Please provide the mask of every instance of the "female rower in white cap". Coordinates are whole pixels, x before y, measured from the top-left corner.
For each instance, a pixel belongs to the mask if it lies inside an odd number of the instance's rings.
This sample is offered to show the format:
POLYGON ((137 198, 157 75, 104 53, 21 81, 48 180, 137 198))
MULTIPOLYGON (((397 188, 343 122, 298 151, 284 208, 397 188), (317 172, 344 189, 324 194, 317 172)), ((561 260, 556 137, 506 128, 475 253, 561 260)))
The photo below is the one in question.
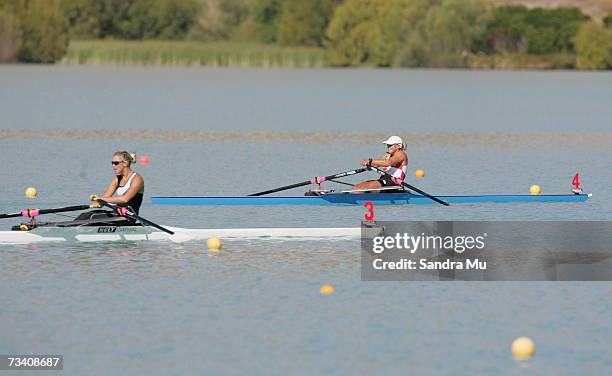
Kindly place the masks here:
MULTIPOLYGON (((399 136, 392 136, 382 142, 387 145, 388 151, 377 159, 360 160, 361 165, 366 166, 370 163, 372 167, 377 167, 390 175, 383 175, 377 180, 372 180, 360 183, 353 186, 355 190, 372 188, 400 186, 407 174, 408 162, 408 158, 405 150, 406 146, 403 141, 399 136)), ((396 190, 385 190, 385 192, 393 192, 400 191, 403 189, 399 188, 396 190)), ((377 193, 381 191, 374 190, 370 193, 377 193)))

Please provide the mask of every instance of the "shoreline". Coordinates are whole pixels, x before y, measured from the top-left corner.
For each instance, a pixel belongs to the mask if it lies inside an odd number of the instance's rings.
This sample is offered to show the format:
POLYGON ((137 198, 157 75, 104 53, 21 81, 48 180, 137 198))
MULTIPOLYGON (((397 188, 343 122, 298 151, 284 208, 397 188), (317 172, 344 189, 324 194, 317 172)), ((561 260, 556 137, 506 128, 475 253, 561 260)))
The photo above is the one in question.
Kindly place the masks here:
MULTIPOLYGON (((329 145, 340 139, 345 139, 352 144, 368 145, 374 140, 381 139, 392 130, 377 132, 335 132, 265 131, 219 131, 187 129, 181 130, 153 129, 133 129, 122 132, 121 136, 109 137, 109 139, 137 141, 209 143, 230 142, 238 138, 245 142, 256 144, 272 142, 287 142, 305 144, 329 145)), ((594 149, 609 149, 612 145, 612 134, 605 132, 494 132, 437 132, 433 131, 425 132, 405 131, 401 134, 411 141, 411 146, 430 146, 434 145, 463 147, 471 145, 502 147, 515 147, 520 145, 572 147, 586 147, 594 149)), ((11 140, 61 139, 65 140, 94 140, 104 130, 75 128, 55 129, 31 129, 0 129, 0 141, 11 140)))
POLYGON ((490 55, 465 53, 463 66, 403 67, 398 66, 384 67, 374 67, 370 66, 352 67, 333 66, 329 62, 324 48, 308 47, 281 47, 274 45, 234 42, 223 42, 205 43, 189 41, 133 41, 111 40, 92 40, 88 41, 72 41, 66 54, 56 65, 126 66, 145 67, 199 67, 222 68, 292 68, 305 69, 319 68, 342 69, 383 69, 468 70, 479 71, 483 70, 518 71, 564 70, 569 71, 594 71, 589 69, 575 69, 576 55, 571 53, 560 53, 547 55, 519 54, 494 54, 490 55))

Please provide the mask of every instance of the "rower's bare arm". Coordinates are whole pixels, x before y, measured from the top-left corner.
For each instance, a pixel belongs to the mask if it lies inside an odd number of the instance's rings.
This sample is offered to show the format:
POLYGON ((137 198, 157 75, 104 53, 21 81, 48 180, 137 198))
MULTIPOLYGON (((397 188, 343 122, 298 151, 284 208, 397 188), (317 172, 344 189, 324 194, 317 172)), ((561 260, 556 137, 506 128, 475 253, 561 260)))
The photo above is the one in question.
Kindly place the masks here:
POLYGON ((393 166, 402 163, 405 159, 406 158, 405 154, 396 152, 390 159, 381 159, 373 160, 371 164, 375 167, 384 167, 393 166))
MULTIPOLYGON (((373 159, 371 160, 372 164, 372 166, 377 167, 381 166, 380 165, 376 163, 382 160, 385 160, 388 154, 389 153, 385 153, 382 155, 377 159, 373 159)), ((366 159, 362 160, 361 159, 360 164, 363 166, 367 166, 370 162, 370 160, 364 160, 366 159)))

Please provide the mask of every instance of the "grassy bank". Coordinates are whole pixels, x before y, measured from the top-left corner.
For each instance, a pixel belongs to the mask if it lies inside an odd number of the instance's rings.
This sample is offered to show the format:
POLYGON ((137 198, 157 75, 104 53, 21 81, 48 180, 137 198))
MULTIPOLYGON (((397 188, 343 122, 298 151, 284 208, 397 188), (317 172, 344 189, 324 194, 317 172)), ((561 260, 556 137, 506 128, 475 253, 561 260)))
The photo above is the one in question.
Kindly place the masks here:
MULTIPOLYGON (((61 61, 62 64, 123 65, 178 66, 243 67, 323 67, 328 65, 324 48, 291 47, 279 47, 275 45, 247 43, 227 42, 204 43, 185 41, 130 41, 108 40, 93 40, 91 41, 72 41, 65 56, 61 61)), ((485 55, 481 54, 468 54, 464 60, 467 68, 474 69, 573 69, 575 64, 575 55, 567 53, 544 55, 510 54, 485 55)))
POLYGON ((239 67, 321 67, 326 65, 325 53, 323 49, 317 48, 293 47, 280 47, 273 45, 246 43, 218 42, 214 43, 204 43, 184 41, 132 41, 96 40, 94 41, 72 41, 65 56, 61 61, 62 64, 97 64, 120 65, 188 66, 239 67))
POLYGON ((471 54, 468 56, 467 63, 471 69, 561 69, 574 69, 575 65, 576 55, 569 53, 562 53, 542 55, 532 55, 521 53, 515 54, 496 54, 492 55, 476 54, 471 54))

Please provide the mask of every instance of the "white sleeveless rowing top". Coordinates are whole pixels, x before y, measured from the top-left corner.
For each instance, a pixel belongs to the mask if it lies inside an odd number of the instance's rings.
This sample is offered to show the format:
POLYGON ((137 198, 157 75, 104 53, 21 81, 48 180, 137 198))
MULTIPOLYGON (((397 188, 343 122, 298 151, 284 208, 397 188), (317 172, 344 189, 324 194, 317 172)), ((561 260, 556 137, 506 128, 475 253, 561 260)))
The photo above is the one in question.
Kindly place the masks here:
MULTIPOLYGON (((408 166, 408 159, 394 166, 383 167, 382 170, 388 173, 392 176, 392 179, 395 184, 400 185, 405 179, 407 174, 408 166)), ((386 159, 390 159, 391 155, 387 154, 386 159)))
MULTIPOLYGON (((137 214, 138 212, 143 200, 143 193, 138 192, 132 199, 128 201, 127 206, 132 208, 137 214)), ((134 171, 124 186, 118 186, 113 195, 114 196, 122 196, 130 189, 132 180, 137 174, 134 171)), ((119 183, 121 179, 120 174, 117 178, 119 183)))
POLYGON ((136 176, 136 173, 134 171, 124 186, 120 186, 118 185, 117 189, 115 191, 114 195, 117 196, 122 196, 124 193, 128 191, 131 186, 132 179, 136 176))

